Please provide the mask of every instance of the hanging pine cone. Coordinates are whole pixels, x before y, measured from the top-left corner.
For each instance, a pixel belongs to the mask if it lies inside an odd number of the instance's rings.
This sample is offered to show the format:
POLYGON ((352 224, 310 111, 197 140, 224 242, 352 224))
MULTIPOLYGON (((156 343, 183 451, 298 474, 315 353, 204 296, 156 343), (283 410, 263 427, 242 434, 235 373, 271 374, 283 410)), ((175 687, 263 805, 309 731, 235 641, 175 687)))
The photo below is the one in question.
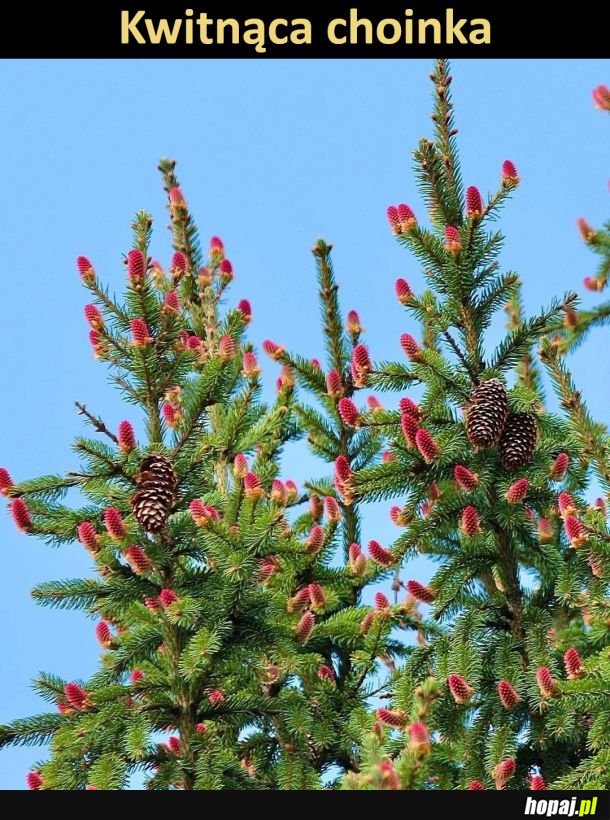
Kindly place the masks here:
POLYGON ((499 440, 508 415, 508 402, 506 390, 501 381, 496 378, 480 383, 472 394, 467 412, 467 435, 474 448, 479 449, 491 446, 499 440))
POLYGON ((142 461, 139 474, 135 477, 139 489, 131 499, 133 513, 140 526, 148 533, 157 533, 163 529, 176 499, 176 493, 177 479, 173 467, 167 458, 159 454, 151 454, 142 461))
POLYGON ((512 471, 522 468, 531 461, 537 440, 537 423, 534 415, 527 413, 517 413, 509 415, 503 430, 499 445, 500 458, 504 468, 512 471))

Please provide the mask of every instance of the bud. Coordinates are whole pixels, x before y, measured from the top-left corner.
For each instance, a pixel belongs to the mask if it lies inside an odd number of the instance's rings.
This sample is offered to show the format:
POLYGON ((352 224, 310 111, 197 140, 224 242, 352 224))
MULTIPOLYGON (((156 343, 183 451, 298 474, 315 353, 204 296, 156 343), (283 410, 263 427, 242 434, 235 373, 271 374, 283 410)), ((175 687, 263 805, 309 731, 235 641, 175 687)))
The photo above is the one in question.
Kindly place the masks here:
POLYGON ((439 448, 435 441, 429 432, 423 428, 421 428, 417 431, 415 440, 417 447, 425 461, 429 463, 435 460, 439 457, 439 448))
POLYGON ((447 681, 450 692, 454 700, 458 705, 462 705, 468 702, 473 694, 474 690, 470 687, 463 677, 455 673, 448 676, 447 681))
POLYGON ((604 284, 603 280, 595 277, 585 277, 583 280, 583 284, 586 289, 593 292, 600 292, 604 290, 604 284))
POLYGON ((119 449, 126 454, 130 453, 136 446, 135 434, 132 426, 130 422, 126 420, 119 423, 117 438, 119 449))
POLYGON ((610 111, 610 88, 604 85, 599 85, 592 91, 595 106, 600 110, 606 111, 610 111))
POLYGON ((429 587, 423 585, 416 581, 412 580, 407 583, 407 591, 415 600, 425 604, 432 604, 436 597, 436 593, 429 587))
POLYGON ((566 492, 561 492, 558 497, 558 505, 561 516, 565 518, 569 516, 574 515, 577 511, 574 501, 571 495, 566 492))
POLYGON ((276 479, 273 480, 270 494, 270 499, 271 501, 280 505, 285 506, 287 499, 286 488, 282 481, 276 479))
POLYGON ((179 187, 172 187, 169 191, 168 195, 169 197, 170 208, 173 210, 182 210, 187 208, 186 201, 182 192, 179 187))
POLYGON ((390 517, 393 523, 397 526, 402 527, 406 526, 407 521, 403 513, 402 507, 397 506, 393 506, 390 510, 390 517))
POLYGON ((132 285, 137 286, 141 284, 146 274, 146 258, 141 250, 137 249, 132 249, 127 256, 127 271, 129 280, 132 285))
POLYGON ((460 231, 454 226, 449 225, 445 229, 445 247, 450 253, 457 254, 462 250, 462 243, 460 231))
POLYGON ((334 463, 334 468, 335 478, 343 485, 348 484, 351 479, 353 474, 349 463, 347 459, 343 454, 337 457, 334 463))
POLYGON ((456 482, 464 492, 472 492, 478 487, 479 481, 478 475, 472 472, 462 465, 456 465, 454 469, 454 477, 456 482))
POLYGON ((338 372, 333 370, 326 376, 326 390, 328 395, 334 398, 338 398, 342 395, 344 390, 341 378, 338 372))
POLYGON ((76 262, 77 268, 80 276, 83 283, 87 285, 93 284, 96 278, 96 274, 92 264, 89 259, 83 256, 78 256, 76 262))
POLYGON ((107 351, 107 345, 105 344, 103 336, 96 330, 91 330, 89 333, 89 341, 93 349, 94 357, 99 358, 103 357, 107 351))
POLYGON ((143 682, 145 677, 142 670, 136 668, 131 672, 130 679, 130 684, 133 686, 143 682))
POLYGON ((315 555, 321 551, 325 543, 326 537, 325 532, 323 527, 319 525, 315 525, 311 530, 305 542, 307 554, 315 555))
POLYGON ((358 409, 354 403, 350 398, 343 398, 339 400, 338 407, 338 412, 341 419, 346 426, 350 427, 359 428, 360 426, 360 414, 358 409))
POLYGON ((494 779, 497 790, 502 790, 506 784, 516 773, 516 762, 514 758, 508 758, 499 763, 495 768, 492 774, 494 779))
POLYGON ((338 523, 341 519, 341 510, 337 500, 333 497, 329 496, 324 499, 324 506, 327 518, 330 523, 338 523))
POLYGON ((92 329, 101 330, 104 328, 104 320, 98 308, 92 304, 87 304, 84 309, 84 315, 89 325, 92 329))
POLYGON ((361 344, 357 344, 353 351, 352 358, 352 370, 355 375, 355 387, 366 387, 366 379, 372 367, 371 362, 367 348, 361 344))
POLYGON ((392 232, 397 235, 401 233, 400 219, 399 217, 397 208, 394 206, 389 206, 387 209, 387 216, 392 232))
POLYGON ((93 526, 90 522, 86 521, 78 525, 77 534, 78 539, 88 551, 94 554, 98 551, 98 536, 93 526))
POLYGON ((96 637, 101 646, 105 649, 110 649, 113 644, 113 639, 110 626, 107 622, 102 620, 97 624, 95 632, 96 632, 96 637))
POLYGON ((289 479, 285 483, 288 501, 292 502, 296 501, 299 495, 298 488, 295 482, 289 479))
POLYGON ((261 371, 255 354, 251 352, 246 352, 243 357, 242 364, 242 375, 248 378, 253 378, 258 376, 261 371))
POLYGON ((307 610, 302 616, 296 627, 295 636, 299 642, 304 643, 308 641, 315 627, 315 617, 313 613, 307 610))
POLYGON ((233 472, 234 476, 241 479, 245 476, 249 469, 248 464, 247 458, 244 453, 240 453, 235 456, 233 464, 233 472))
POLYGON ((322 586, 316 583, 311 583, 309 586, 309 593, 311 604, 313 609, 323 609, 327 603, 327 598, 324 590, 322 586))
POLYGON ((156 613, 159 611, 160 607, 158 600, 154 598, 147 597, 143 600, 145 605, 152 613, 156 613))
POLYGON ((431 744, 429 732, 426 726, 421 722, 414 722, 409 727, 409 732, 411 743, 411 748, 419 759, 430 752, 431 744))
POLYGON ((400 710, 390 710, 383 708, 379 708, 376 712, 377 719, 383 724, 398 729, 404 729, 407 723, 407 719, 404 713, 400 710))
POLYGON ((151 263, 151 277, 156 288, 161 289, 164 287, 165 281, 165 275, 162 265, 157 261, 153 260, 151 263))
POLYGON ((470 781, 470 782, 466 788, 466 790, 485 790, 485 786, 480 782, 481 781, 475 780, 470 781))
POLYGON ((130 329, 131 331, 133 344, 137 347, 145 347, 152 341, 147 324, 141 319, 137 318, 130 321, 130 329))
POLYGON ((565 477, 569 468, 570 460, 569 456, 564 451, 557 456, 552 465, 550 474, 553 481, 562 481, 565 477))
POLYGON ((386 450, 382 452, 382 461, 384 464, 388 464, 393 462, 396 461, 396 457, 394 453, 386 450))
POLYGON ((357 577, 362 577, 367 573, 368 563, 366 558, 363 554, 359 545, 354 543, 349 548, 349 564, 351 572, 357 577))
POLYGON ((401 427, 405 440, 410 447, 414 447, 416 444, 416 440, 417 434, 420 428, 419 423, 416 417, 410 414, 403 414, 401 417, 401 427))
POLYGON ((186 348, 190 351, 195 352, 199 351, 202 345, 202 342, 200 338, 194 334, 190 334, 186 339, 186 348))
POLYGON ((285 352, 284 348, 269 340, 263 341, 263 348, 264 352, 274 360, 276 361, 280 361, 285 352))
POLYGON ((360 334, 363 330, 360 320, 359 315, 354 309, 347 314, 347 318, 346 329, 348 333, 352 335, 356 335, 360 334))
POLYGON ((420 406, 409 398, 407 397, 402 397, 399 402, 399 409, 402 415, 411 415, 415 417, 418 421, 421 420, 422 414, 420 406))
POLYGON ((557 685, 548 667, 540 667, 536 673, 536 679, 541 695, 548 698, 554 697, 557 691, 557 685))
POLYGON ((10 497, 10 491, 13 486, 13 482, 11 477, 8 471, 4 468, 0 468, 0 494, 6 497, 10 497))
POLYGON ((501 680, 498 685, 497 689, 500 700, 503 706, 507 710, 512 710, 520 703, 522 699, 509 681, 505 680, 501 680))
POLYGON ((212 707, 219 705, 225 702, 226 699, 224 693, 220 690, 214 690, 208 695, 208 699, 212 707))
POLYGON ((335 675, 331 667, 327 665, 323 665, 317 670, 317 674, 318 678, 323 681, 335 682, 335 675))
POLYGON ((414 298, 414 293, 406 280, 400 278, 395 281, 395 292, 399 302, 404 305, 408 304, 414 298))
POLYGON ((237 306, 237 310, 241 312, 244 323, 247 324, 251 322, 252 316, 252 309, 249 300, 244 299, 239 302, 237 306))
POLYGON ((236 350, 236 344, 234 339, 229 335, 224 335, 220 338, 218 348, 218 353, 222 361, 229 361, 234 357, 236 350))
POLYGON ((521 478, 511 485, 505 495, 507 502, 511 504, 518 504, 522 502, 527 495, 529 488, 529 481, 525 478, 521 478))
POLYGON ((395 768, 391 762, 386 761, 379 764, 378 768, 379 774, 380 790, 401 790, 401 782, 395 768))
POLYGON ((564 521, 564 526, 566 535, 571 545, 574 549, 578 549, 586 543, 588 539, 588 535, 584 526, 580 520, 574 516, 567 516, 564 521))
POLYGON ((506 160, 502 166, 502 184, 506 187, 515 187, 519 184, 520 180, 516 167, 510 160, 506 160))
POLYGON ((324 505, 322 499, 316 495, 312 495, 309 500, 309 512, 314 521, 319 522, 323 515, 324 509, 324 505))
POLYGON ((15 524, 19 531, 26 533, 30 531, 32 527, 32 521, 29 509, 25 501, 21 498, 16 498, 10 502, 11 515, 15 524))
POLYGON ((400 336, 400 344, 405 354, 410 361, 419 361, 421 358, 421 350, 415 339, 409 334, 406 333, 400 336))
POLYGON ((168 588, 161 589, 159 596, 159 601, 162 606, 166 609, 178 600, 178 595, 172 590, 168 588))
POLYGON ((27 774, 26 778, 27 788, 30 790, 41 790, 44 784, 44 781, 39 772, 35 771, 32 771, 27 774))
POLYGON ((592 244, 596 238, 596 232, 587 221, 583 218, 579 218, 577 222, 577 226, 582 239, 588 244, 592 244))
POLYGON ((390 603, 387 597, 383 593, 379 592, 375 594, 374 601, 374 605, 376 610, 381 611, 390 609, 390 603))
POLYGON ((182 749, 182 744, 180 738, 177 736, 169 736, 166 746, 171 753, 176 756, 180 756, 182 749))
POLYGON ((468 217, 472 219, 480 218, 483 214, 484 209, 481 195, 479 189, 471 185, 466 192, 466 212, 468 217))
POLYGON ((593 507, 604 515, 604 518, 606 515, 606 505, 604 499, 600 497, 595 500, 593 507))
POLYGON ((579 319, 578 312, 574 309, 569 307, 565 307, 563 313, 564 311, 564 316, 563 321, 564 327, 569 329, 573 329, 577 327, 579 323, 579 319))
POLYGON ((461 519, 460 528, 463 534, 468 537, 473 537, 481 532, 480 522, 477 510, 472 506, 468 506, 463 511, 461 519))
POLYGON ((383 547, 375 540, 371 540, 368 545, 368 551, 371 558, 377 565, 384 568, 388 568, 394 564, 394 557, 392 553, 383 547))
POLYGON ((275 574, 279 571, 280 567, 276 558, 262 558, 258 565, 257 575, 257 579, 260 583, 264 583, 270 579, 275 574))
POLYGON ((554 537, 554 530, 551 521, 547 518, 540 518, 537 525, 539 541, 544 544, 553 542, 554 537))
POLYGON ((162 310, 168 313, 178 313, 180 309, 180 305, 178 296, 176 292, 172 290, 168 292, 165 296, 162 310))
POLYGON ((530 780, 529 789, 532 790, 546 790, 547 787, 543 778, 540 774, 536 774, 531 776, 530 780))
POLYGON ((299 590, 295 595, 288 599, 287 604, 287 612, 290 613, 300 612, 300 613, 309 608, 311 602, 310 591, 310 587, 306 586, 299 590))
POLYGON ((585 672, 580 656, 576 648, 569 648, 564 655, 564 664, 568 678, 571 679, 577 679, 584 676, 585 672))
POLYGON ((74 709, 80 710, 87 707, 89 705, 88 694, 83 688, 74 682, 70 682, 65 685, 63 690, 67 701, 74 709))
POLYGON ((260 480, 256 474, 252 472, 248 472, 243 479, 244 489, 246 497, 254 500, 259 499, 265 494, 260 480))
POLYGON ((224 245, 222 241, 219 237, 215 236, 210 239, 210 256, 213 261, 217 263, 219 261, 224 257, 224 245))
POLYGON ((413 211, 407 204, 399 204, 397 210, 402 232, 407 233, 413 229, 417 224, 417 220, 413 211))
POLYGON ((233 267, 231 262, 227 259, 223 259, 220 263, 219 268, 219 272, 221 281, 225 284, 230 283, 233 279, 233 267))
POLYGON ((376 615, 375 611, 368 611, 360 623, 360 634, 367 635, 375 621, 376 615))
POLYGON ((120 513, 116 508, 110 507, 105 510, 104 515, 104 524, 108 533, 112 539, 119 541, 124 539, 126 534, 126 528, 120 513))
POLYGON ((124 554, 125 559, 135 575, 143 575, 151 568, 152 563, 143 549, 137 545, 132 545, 124 554))
POLYGON ((172 257, 170 265, 170 270, 176 279, 179 279, 187 273, 189 265, 186 255, 180 251, 176 251, 172 257))

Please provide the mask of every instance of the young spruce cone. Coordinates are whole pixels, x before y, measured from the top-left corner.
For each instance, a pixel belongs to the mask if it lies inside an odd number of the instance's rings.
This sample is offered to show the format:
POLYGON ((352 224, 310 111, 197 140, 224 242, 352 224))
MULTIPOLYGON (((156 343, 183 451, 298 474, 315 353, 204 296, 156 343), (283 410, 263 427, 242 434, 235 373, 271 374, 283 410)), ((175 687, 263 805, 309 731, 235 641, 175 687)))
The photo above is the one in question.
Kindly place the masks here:
POLYGON ((511 471, 520 469, 529 463, 533 455, 537 439, 537 423, 534 415, 526 413, 509 414, 499 444, 500 459, 504 468, 511 471))
POLYGON ((480 449, 491 446, 499 440, 508 415, 508 403, 506 389, 500 380, 496 379, 481 382, 472 394, 467 412, 467 432, 469 440, 476 449, 480 449))
POLYGON ((151 454, 142 461, 139 474, 135 477, 139 490, 132 496, 131 501, 134 516, 142 528, 148 533, 157 533, 163 529, 174 504, 177 481, 176 475, 172 466, 168 459, 159 454, 151 454))

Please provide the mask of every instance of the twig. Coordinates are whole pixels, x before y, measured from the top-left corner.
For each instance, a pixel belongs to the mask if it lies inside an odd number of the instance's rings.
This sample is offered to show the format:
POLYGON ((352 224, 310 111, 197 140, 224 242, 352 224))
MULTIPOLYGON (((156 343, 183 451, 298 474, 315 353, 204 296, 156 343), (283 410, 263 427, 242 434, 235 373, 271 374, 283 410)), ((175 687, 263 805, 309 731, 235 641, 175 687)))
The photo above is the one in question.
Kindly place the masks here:
POLYGON ((116 435, 109 430, 100 418, 95 416, 87 410, 85 405, 77 401, 74 402, 79 414, 85 416, 91 424, 96 430, 98 432, 107 436, 116 444, 118 444, 118 439, 116 435))

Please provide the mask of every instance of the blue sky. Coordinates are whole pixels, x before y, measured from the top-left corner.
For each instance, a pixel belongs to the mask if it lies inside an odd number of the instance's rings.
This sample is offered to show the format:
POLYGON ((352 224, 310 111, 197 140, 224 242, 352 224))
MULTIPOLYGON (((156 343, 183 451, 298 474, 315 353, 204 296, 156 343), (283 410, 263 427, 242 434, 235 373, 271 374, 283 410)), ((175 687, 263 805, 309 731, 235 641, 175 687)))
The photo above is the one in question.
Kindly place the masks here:
MULTIPOLYGON (((0 253, 4 269, 0 319, 0 346, 5 389, 0 408, 0 462, 18 479, 76 468, 70 444, 82 428, 72 403, 80 399, 114 426, 130 414, 107 383, 104 367, 92 359, 81 309, 87 300, 74 268, 75 256, 86 254, 112 289, 123 287, 122 253, 130 249, 130 221, 136 209, 149 209, 157 220, 152 254, 166 263, 170 256, 163 197, 155 165, 161 155, 177 158, 180 178, 204 240, 215 233, 223 237, 237 276, 230 300, 249 297, 254 307, 253 338, 257 344, 268 337, 308 356, 321 356, 311 245, 320 236, 333 243, 343 306, 359 309, 374 359, 400 358, 399 334, 414 329, 393 296, 393 281, 402 275, 418 288, 423 280, 415 262, 394 243, 385 223, 385 206, 405 200, 424 216, 413 179, 410 154, 420 137, 430 133, 429 61, 344 61, 3 61, 0 66, 4 113, 0 253)), ((465 180, 487 192, 496 188, 501 162, 511 157, 524 180, 501 222, 508 239, 502 262, 522 275, 527 308, 533 312, 556 293, 577 287, 595 263, 574 229, 579 215, 599 224, 608 214, 608 117, 592 109, 591 87, 610 80, 610 61, 455 61, 453 65, 465 180)), ((89 574, 89 562, 78 544, 55 550, 16 533, 7 515, 0 516, 3 586, 0 598, 3 650, 0 671, 0 723, 45 709, 29 688, 30 679, 41 669, 71 678, 90 676, 99 658, 92 623, 80 614, 37 608, 28 596, 32 586, 44 580, 89 574)), ((591 354, 602 341, 601 330, 572 360, 595 417, 606 419, 610 358, 591 354)), ((22 789, 27 768, 43 754, 34 748, 0 751, 0 789, 22 789)), ((375 509, 367 520, 364 535, 388 543, 396 533, 384 510, 375 509)), ((288 456, 284 475, 300 482, 314 472, 313 461, 296 452, 288 456)), ((427 579, 430 569, 419 561, 404 574, 427 579)), ((267 383, 275 379, 277 367, 265 360, 267 383)), ((593 304, 599 297, 585 293, 584 304, 593 304)))

